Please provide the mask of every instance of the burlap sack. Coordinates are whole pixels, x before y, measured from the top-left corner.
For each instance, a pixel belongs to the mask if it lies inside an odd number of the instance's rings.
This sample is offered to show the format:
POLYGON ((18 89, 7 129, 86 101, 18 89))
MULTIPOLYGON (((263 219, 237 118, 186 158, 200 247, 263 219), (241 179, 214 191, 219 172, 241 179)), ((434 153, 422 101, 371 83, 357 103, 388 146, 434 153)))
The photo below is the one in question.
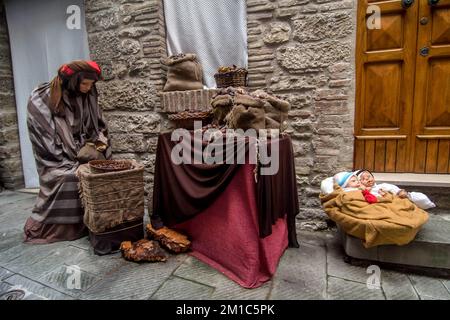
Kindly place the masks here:
POLYGON ((201 64, 197 61, 196 54, 186 54, 174 55, 162 61, 162 63, 168 66, 167 81, 164 87, 163 91, 181 91, 203 89, 203 70, 201 64))
POLYGON ((97 150, 97 149, 94 143, 87 142, 79 151, 77 155, 77 159, 81 165, 87 163, 92 160, 104 160, 106 159, 103 153, 97 150))
POLYGON ((287 113, 290 109, 290 104, 288 101, 280 99, 272 95, 271 95, 260 89, 252 93, 252 95, 258 98, 264 100, 267 104, 267 102, 276 109, 282 112, 283 112, 287 113))
POLYGON ((257 98, 253 97, 249 95, 241 94, 236 94, 236 96, 234 98, 234 103, 237 105, 243 105, 246 107, 262 108, 264 105, 264 101, 261 100, 257 98))
POLYGON ((266 129, 276 129, 283 130, 284 126, 284 122, 287 120, 288 116, 288 111, 284 112, 279 110, 267 101, 266 101, 264 105, 265 114, 266 120, 266 129))
POLYGON ((244 105, 238 105, 233 107, 233 108, 227 117, 228 122, 228 126, 233 129, 240 129, 247 130, 252 128, 256 130, 265 129, 265 114, 264 109, 260 108, 255 108, 251 107, 247 109, 244 105))

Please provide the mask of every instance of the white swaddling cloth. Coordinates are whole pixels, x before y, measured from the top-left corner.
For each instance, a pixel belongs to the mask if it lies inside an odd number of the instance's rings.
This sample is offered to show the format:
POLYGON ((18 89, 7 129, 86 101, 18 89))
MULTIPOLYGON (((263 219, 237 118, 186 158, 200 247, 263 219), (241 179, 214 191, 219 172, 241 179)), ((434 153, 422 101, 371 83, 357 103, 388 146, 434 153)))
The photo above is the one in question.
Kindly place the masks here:
MULTIPOLYGON (((425 194, 418 192, 407 192, 408 199, 418 206, 420 208, 425 210, 436 207, 436 206, 425 194)), ((377 197, 381 197, 380 190, 382 190, 385 192, 389 192, 395 195, 397 195, 402 189, 392 184, 384 183, 379 184, 375 184, 372 188, 370 192, 377 197)))

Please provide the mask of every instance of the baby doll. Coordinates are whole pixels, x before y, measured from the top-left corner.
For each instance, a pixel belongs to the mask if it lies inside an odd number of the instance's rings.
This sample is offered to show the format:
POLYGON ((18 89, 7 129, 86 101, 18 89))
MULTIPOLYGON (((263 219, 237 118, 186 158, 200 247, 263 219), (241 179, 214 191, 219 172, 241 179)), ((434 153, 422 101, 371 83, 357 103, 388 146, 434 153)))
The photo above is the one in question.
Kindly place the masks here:
POLYGON ((364 197, 367 202, 371 204, 378 202, 377 198, 362 186, 355 172, 340 172, 334 176, 334 182, 340 186, 341 186, 344 192, 359 190, 361 190, 364 197))
POLYGON ((408 194, 404 189, 401 189, 394 185, 385 183, 380 184, 376 184, 375 179, 371 172, 363 169, 356 172, 357 177, 358 177, 362 187, 369 191, 377 197, 382 196, 387 192, 389 192, 402 198, 407 198, 408 194))
POLYGON ((370 171, 363 169, 356 172, 356 174, 363 188, 367 189, 372 194, 377 197, 383 196, 388 192, 396 195, 401 198, 407 198, 414 203, 421 209, 428 209, 433 208, 436 206, 425 194, 417 192, 408 192, 392 184, 385 183, 377 184, 373 175, 370 171))

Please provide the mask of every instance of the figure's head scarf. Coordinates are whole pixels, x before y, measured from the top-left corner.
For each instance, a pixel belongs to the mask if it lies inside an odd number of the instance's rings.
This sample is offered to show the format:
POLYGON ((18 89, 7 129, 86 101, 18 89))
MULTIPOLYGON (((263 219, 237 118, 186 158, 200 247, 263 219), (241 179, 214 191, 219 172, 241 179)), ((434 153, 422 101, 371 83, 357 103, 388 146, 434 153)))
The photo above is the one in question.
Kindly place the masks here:
POLYGON ((58 69, 58 74, 50 83, 50 108, 55 114, 63 111, 62 94, 63 88, 74 93, 78 93, 80 84, 83 79, 90 79, 96 81, 101 79, 101 70, 97 63, 93 61, 77 60, 63 65, 58 69))

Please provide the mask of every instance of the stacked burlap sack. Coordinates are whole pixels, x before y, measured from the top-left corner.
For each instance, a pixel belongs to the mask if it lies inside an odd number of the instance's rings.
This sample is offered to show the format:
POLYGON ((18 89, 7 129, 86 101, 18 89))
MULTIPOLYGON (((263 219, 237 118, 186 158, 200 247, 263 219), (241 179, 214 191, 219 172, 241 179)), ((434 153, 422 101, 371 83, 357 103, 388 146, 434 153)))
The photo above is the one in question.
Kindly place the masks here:
POLYGON ((256 130, 265 129, 277 129, 281 131, 285 131, 287 117, 290 106, 289 102, 285 101, 267 93, 262 90, 258 90, 252 93, 247 92, 245 89, 241 88, 227 87, 229 88, 220 89, 211 101, 215 121, 222 125, 227 125, 229 128, 246 130, 251 128, 256 130))
POLYGON ((197 90, 203 88, 203 69, 201 65, 198 61, 196 55, 192 53, 180 53, 166 58, 161 61, 168 68, 167 77, 167 81, 164 87, 163 91, 176 91, 197 90))

